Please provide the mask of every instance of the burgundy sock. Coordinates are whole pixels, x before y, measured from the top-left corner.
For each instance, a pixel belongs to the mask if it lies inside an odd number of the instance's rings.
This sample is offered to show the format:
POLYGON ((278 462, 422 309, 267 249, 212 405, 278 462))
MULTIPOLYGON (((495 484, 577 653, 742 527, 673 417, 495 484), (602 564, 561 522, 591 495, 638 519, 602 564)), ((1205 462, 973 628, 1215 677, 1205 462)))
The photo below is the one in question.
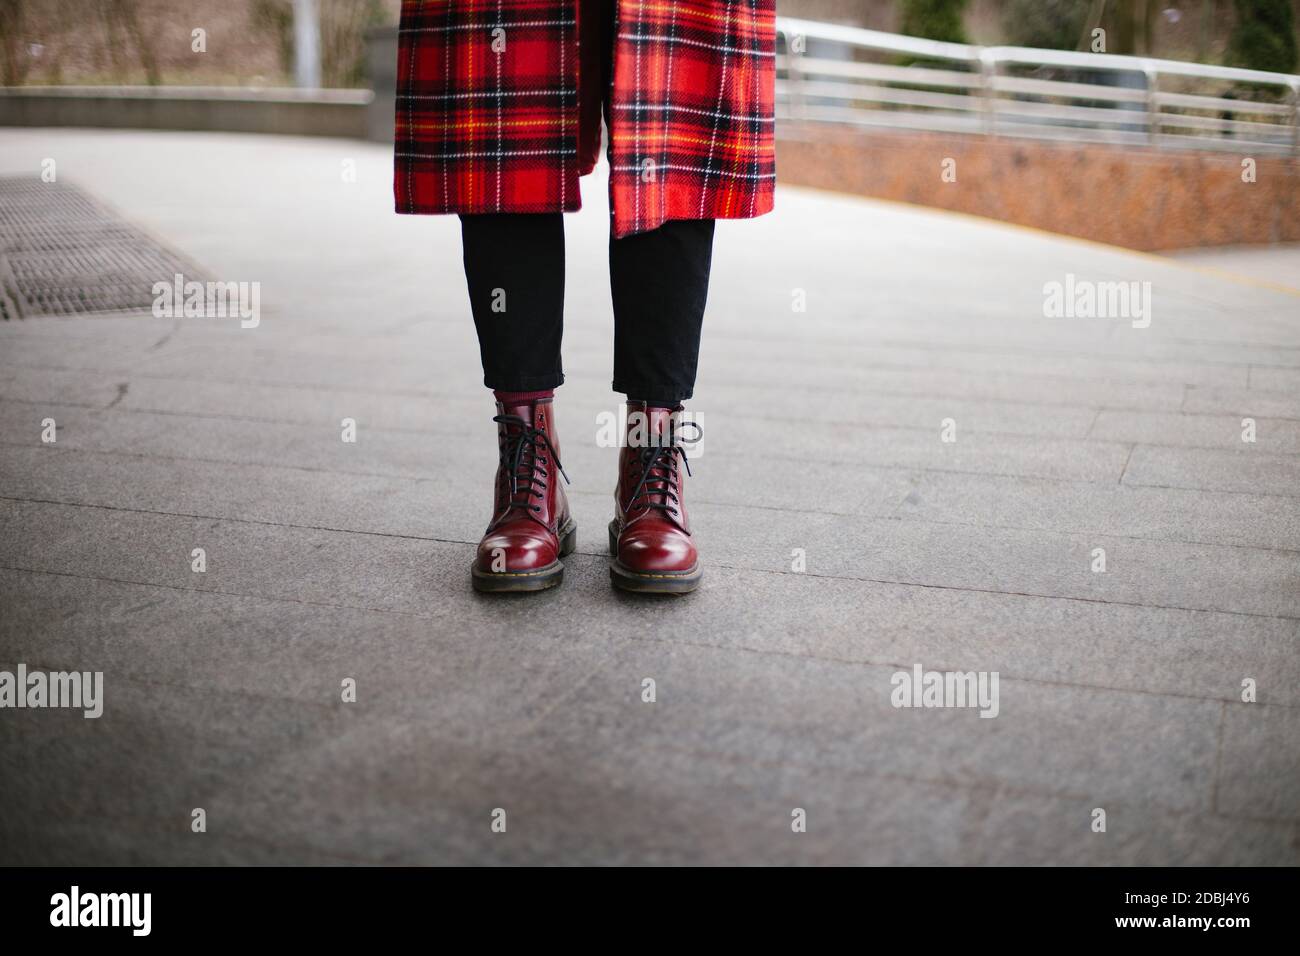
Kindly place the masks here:
POLYGON ((496 400, 503 404, 520 404, 526 402, 534 402, 541 399, 554 398, 554 389, 539 390, 519 392, 494 390, 493 393, 496 400))

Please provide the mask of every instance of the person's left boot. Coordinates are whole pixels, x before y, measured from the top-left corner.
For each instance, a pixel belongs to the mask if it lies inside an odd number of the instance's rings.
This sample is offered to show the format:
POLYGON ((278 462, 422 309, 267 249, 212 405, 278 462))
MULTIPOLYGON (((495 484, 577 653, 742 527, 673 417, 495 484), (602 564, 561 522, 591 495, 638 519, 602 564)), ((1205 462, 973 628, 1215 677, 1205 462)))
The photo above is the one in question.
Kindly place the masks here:
POLYGON ((682 423, 674 414, 682 409, 657 408, 640 402, 628 402, 625 444, 621 449, 615 516, 609 527, 611 584, 626 591, 681 594, 695 590, 703 576, 684 501, 684 484, 689 468, 679 434, 682 423))
POLYGON ((499 461, 494 487, 493 516, 479 545, 471 571, 473 589, 483 592, 519 592, 544 590, 562 583, 564 568, 561 559, 575 549, 576 529, 560 479, 565 476, 559 458, 559 444, 555 427, 552 398, 498 402, 494 421, 498 426, 499 461))

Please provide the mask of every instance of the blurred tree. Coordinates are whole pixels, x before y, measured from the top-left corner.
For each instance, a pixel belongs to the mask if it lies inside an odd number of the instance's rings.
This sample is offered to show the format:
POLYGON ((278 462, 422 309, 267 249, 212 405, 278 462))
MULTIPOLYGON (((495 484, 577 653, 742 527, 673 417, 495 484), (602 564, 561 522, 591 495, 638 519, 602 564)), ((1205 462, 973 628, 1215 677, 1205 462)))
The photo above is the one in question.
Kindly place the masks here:
POLYGON ((161 78, 151 38, 142 27, 135 0, 103 0, 100 10, 105 28, 108 48, 115 74, 124 82, 129 73, 125 65, 123 55, 130 46, 135 48, 136 57, 149 85, 160 85, 161 78))
POLYGON ((0 57, 4 58, 0 66, 0 74, 3 78, 3 83, 8 86, 18 85, 23 82, 30 67, 31 59, 28 54, 25 29, 26 21, 26 5, 24 0, 0 0, 0 57))
POLYGON ((899 31, 906 35, 960 43, 967 42, 963 21, 963 16, 967 0, 901 0, 902 16, 899 31))
POLYGON ((1008 0, 1003 9, 1002 22, 1008 44, 1053 49, 1073 49, 1077 46, 1094 0, 1008 0))
POLYGON ((365 77, 365 33, 369 28, 384 22, 386 18, 381 0, 325 0, 321 29, 322 72, 327 85, 345 87, 360 85, 365 77))
POLYGON ((1200 0, 1200 12, 1196 45, 1196 59, 1202 63, 1207 59, 1210 43, 1210 35, 1215 13, 1215 0, 1200 0))
POLYGON ((1105 12, 1101 22, 1106 32, 1106 52, 1128 55, 1155 55, 1154 40, 1156 23, 1162 4, 1159 0, 1110 0, 1104 4, 1105 12))
POLYGON ((292 73, 294 54, 293 21, 293 11, 292 0, 251 0, 249 15, 251 25, 253 29, 273 39, 279 58, 282 70, 287 73, 292 73))
MULTIPOLYGON (((320 0, 322 82, 329 87, 345 87, 359 85, 364 77, 365 53, 365 30, 389 20, 382 0, 320 0)), ((273 37, 283 69, 290 74, 294 68, 293 0, 252 0, 250 7, 250 20, 253 27, 273 37)))
POLYGON ((1291 0, 1235 0, 1236 23, 1229 41, 1227 59, 1232 66, 1291 74, 1297 63, 1297 48, 1293 12, 1291 0))

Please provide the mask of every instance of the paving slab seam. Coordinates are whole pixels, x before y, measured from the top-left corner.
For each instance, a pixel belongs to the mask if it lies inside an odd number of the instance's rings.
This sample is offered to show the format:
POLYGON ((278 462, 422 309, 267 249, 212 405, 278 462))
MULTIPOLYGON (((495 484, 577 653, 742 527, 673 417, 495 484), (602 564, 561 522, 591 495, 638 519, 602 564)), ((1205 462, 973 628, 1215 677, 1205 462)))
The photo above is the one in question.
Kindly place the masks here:
MULTIPOLYGON (((0 565, 0 570, 14 573, 74 578, 118 585, 179 591, 276 603, 328 608, 363 613, 387 614, 419 620, 442 621, 441 617, 406 610, 303 600, 248 592, 240 592, 210 588, 200 588, 76 573, 0 565)), ((642 636, 634 639, 609 638, 625 647, 635 647, 638 642, 707 649, 727 653, 745 653, 768 657, 785 657, 797 660, 809 660, 853 667, 874 667, 906 670, 913 665, 866 659, 849 659, 816 654, 796 654, 788 651, 754 648, 742 644, 724 645, 686 639, 659 638, 642 636)), ((1226 698, 1143 689, 1015 676, 1007 674, 999 679, 1021 683, 1169 699, 1227 703, 1226 698)), ((1300 703, 1258 701, 1251 706, 1284 710, 1300 709, 1300 703)), ((609 642, 583 644, 595 650, 609 642)), ((1202 613, 1222 614, 1231 612, 1211 611, 1202 613)), ((600 556, 602 565, 607 556, 600 556)))
MULTIPOLYGON (((88 372, 110 376, 134 375, 155 380, 200 381, 208 384, 247 385, 328 392, 356 392, 362 390, 374 395, 447 397, 447 393, 423 390, 395 389, 380 387, 361 389, 357 386, 339 386, 321 382, 293 382, 264 378, 220 378, 204 376, 197 379, 151 374, 135 365, 111 368, 7 362, 0 360, 0 365, 34 371, 88 372)), ((950 372, 978 375, 994 375, 1008 379, 1024 379, 1047 384, 1079 382, 1074 376, 1034 374, 1004 370, 988 370, 957 366, 879 364, 850 367, 852 371, 950 372)), ((797 387, 801 390, 834 393, 848 392, 863 395, 896 395, 900 397, 916 397, 914 392, 881 391, 849 383, 830 385, 802 381, 797 387)), ((598 383, 603 386, 608 382, 608 376, 585 373, 579 369, 566 372, 566 381, 598 383)), ((1125 380, 1125 384, 1142 385, 1197 386, 1193 383, 1141 379, 1125 380)), ((748 387, 752 381, 743 378, 731 379, 715 374, 713 378, 721 387, 748 387)), ((1150 411, 1147 406, 1115 406, 1115 410, 1150 411)), ((1065 407, 1094 408, 1093 404, 1051 403, 1065 407)), ((940 397, 969 398, 966 394, 954 393, 940 397)), ((289 350, 284 357, 301 359, 300 355, 289 350)), ((1290 391, 1261 389, 1289 396, 1290 391)), ((1251 388, 1246 381, 1239 385, 1222 387, 1251 388)), ((1283 370, 1293 370, 1287 365, 1283 370)))
MULTIPOLYGON (((789 575, 812 579, 822 579, 970 593, 994 594, 1008 596, 1160 610, 1171 610, 1192 613, 1211 613, 1266 620, 1300 621, 1300 615, 1276 614, 1219 608, 1201 608, 1170 604, 1158 604, 1026 591, 1001 590, 992 588, 879 578, 850 574, 832 574, 736 565, 713 561, 711 566, 745 573, 789 575)), ((11 570, 38 573, 64 574, 98 580, 112 580, 116 579, 31 568, 0 566, 11 570)), ((578 547, 572 554, 604 560, 609 556, 606 550, 588 550, 578 547)), ((437 543, 475 547, 472 541, 442 540, 437 543)), ((122 581, 118 583, 132 583, 147 584, 148 582, 122 581)), ((197 588, 177 588, 183 590, 209 590, 197 588)), ((383 611, 378 608, 365 608, 369 610, 383 611)), ((233 596, 241 596, 234 592, 228 592, 233 596)), ((212 518, 217 521, 228 519, 212 518)))
MULTIPOLYGON (((232 829, 223 829, 217 838, 222 845, 228 842, 330 859, 341 865, 356 865, 375 866, 390 865, 384 859, 343 853, 319 847, 268 840, 237 825, 232 829)), ((48 829, 50 824, 94 825, 103 823, 134 828, 138 835, 157 834, 160 829, 164 831, 176 825, 175 819, 145 814, 138 814, 64 815, 43 808, 42 814, 49 821, 41 829, 48 829)), ((188 828, 179 835, 182 840, 189 832, 188 828)), ((9 865, 0 855, 0 866, 9 865)), ((286 865, 302 865, 291 862, 286 865)))
MULTIPOLYGON (((635 638, 635 643, 655 643, 708 649, 725 652, 742 652, 765 657, 787 657, 793 660, 810 660, 848 666, 870 667, 909 672, 915 665, 916 661, 900 662, 863 658, 847 658, 815 653, 802 654, 778 649, 757 648, 742 644, 722 645, 692 639, 644 637, 635 638)), ((1039 686, 1114 693, 1120 695, 1133 695, 1164 699, 1178 699, 1199 702, 1220 702, 1223 706, 1222 713, 1226 713, 1226 705, 1241 702, 1235 697, 1229 698, 1090 683, 1085 683, 1024 676, 1000 670, 998 679, 1039 686)), ((1294 703, 1279 701, 1256 701, 1249 706, 1271 708, 1285 711, 1300 710, 1300 702, 1294 703)), ((959 672, 968 668, 943 665, 950 662, 931 662, 926 669, 941 672, 959 672)))
POLYGON ((432 537, 428 536, 326 526, 279 522, 253 518, 164 511, 85 502, 74 502, 59 500, 24 498, 0 494, 0 501, 9 501, 76 508, 81 508, 164 517, 171 517, 230 524, 241 524, 369 537, 391 538, 397 540, 410 540, 458 546, 476 544, 465 539, 432 537))
MULTIPOLYGON (((1090 801, 1096 798, 1096 793, 1010 785, 994 780, 973 780, 968 777, 931 777, 893 772, 878 772, 865 768, 837 765, 832 767, 810 762, 741 757, 728 752, 675 746, 671 744, 655 742, 644 745, 646 749, 657 752, 704 758, 719 763, 748 768, 793 769, 804 771, 827 771, 851 777, 885 781, 893 781, 952 789, 959 792, 992 792, 1014 797, 1022 797, 1090 801)), ((1154 801, 1108 800, 1108 805, 1154 811, 1166 816, 1198 818, 1210 817, 1228 821, 1248 821, 1274 826, 1300 829, 1300 817, 1275 817, 1214 813, 1204 808, 1185 808, 1154 801)))
MULTIPOLYGON (((434 479, 393 473, 370 472, 212 458, 204 456, 183 456, 104 449, 74 448, 42 445, 42 453, 96 455, 147 461, 171 461, 223 465, 243 468, 276 469, 319 474, 387 479, 423 483, 434 479)), ((804 465, 810 462, 830 466, 852 467, 856 465, 892 471, 966 475, 1046 480, 1045 476, 997 472, 898 465, 886 465, 860 461, 846 462, 842 459, 811 458, 805 455, 764 454, 766 458, 783 462, 804 465)), ((1108 478, 1103 480, 1075 479, 1080 483, 1101 487, 1113 487, 1117 482, 1108 478)), ((0 447, 31 449, 33 445, 29 442, 14 442, 0 439, 0 447)), ((744 453, 728 454, 713 452, 713 456, 740 463, 746 459, 744 453)), ((1268 494, 1269 497, 1294 497, 1288 495, 1268 494)), ((1267 494, 1260 492, 1238 492, 1242 494, 1267 494)), ((1187 489, 1218 492, 1218 489, 1187 489)), ((1133 484, 1136 488, 1149 486, 1133 484)))
MULTIPOLYGON (((845 338, 832 336, 818 336, 812 339, 815 344, 841 348, 860 348, 866 350, 884 348, 923 351, 989 354, 1003 356, 1042 356, 1073 357, 1108 360, 1117 359, 1150 359, 1155 362, 1162 361, 1158 357, 1103 351, 1081 351, 1071 348, 1035 348, 1003 342, 988 345, 976 340, 901 339, 890 337, 845 338)), ((1214 348, 1229 345, 1243 347, 1297 352, 1297 366, 1265 366, 1270 367, 1300 367, 1300 345, 1252 341, 1195 339, 1171 335, 1157 344, 1214 348)), ((730 333, 727 328, 717 331, 720 339, 747 345, 758 342, 781 346, 808 345, 808 338, 777 335, 764 335, 760 332, 730 333)), ((1234 367, 1252 364, 1245 362, 1217 361, 1213 359, 1179 359, 1167 361, 1210 367, 1234 367)), ((1217 309, 1215 311, 1239 317, 1241 310, 1217 309)))
MULTIPOLYGON (((827 327, 809 327, 808 335, 797 337, 765 335, 758 328, 740 332, 729 326, 714 330, 719 341, 744 348, 759 345, 774 353, 786 349, 821 347, 844 355, 856 353, 869 364, 829 363, 834 368, 881 367, 872 363, 882 351, 918 352, 936 355, 977 355, 1005 359, 1080 359, 1099 362, 1141 363, 1155 368, 1163 366, 1184 366, 1201 369, 1244 369, 1253 364, 1263 368, 1300 369, 1300 345, 1234 338, 1225 340, 1184 338, 1170 335, 1155 343, 1157 348, 1218 349, 1224 348, 1297 353, 1295 361, 1261 362, 1256 359, 1161 355, 1138 351, 1107 350, 1095 351, 1080 343, 1060 347, 1019 344, 1003 338, 990 344, 976 339, 934 339, 904 340, 866 335, 849 339, 818 333, 827 327)), ((1028 322, 1016 320, 993 329, 994 333, 1006 337, 1015 336, 1028 326, 1028 322)), ((809 367, 819 364, 796 353, 790 360, 809 367)), ((907 365, 916 368, 946 368, 951 366, 929 365, 907 365)), ((1218 321, 1215 317, 1204 315, 1199 318, 1204 322, 1218 321)))
MULTIPOLYGON (((1096 793, 1010 785, 992 780, 946 777, 932 777, 894 772, 880 772, 864 767, 830 766, 802 761, 773 760, 765 758, 752 759, 721 751, 678 747, 670 744, 650 743, 645 749, 658 753, 705 759, 719 765, 759 769, 813 771, 830 772, 843 777, 884 782, 896 782, 948 791, 956 794, 977 793, 1014 798, 1091 801, 1096 798, 1096 793)), ((1230 822, 1251 822, 1300 832, 1300 820, 1294 818, 1222 813, 1170 805, 1156 801, 1108 800, 1106 805, 1118 814, 1128 810, 1153 812, 1171 818, 1214 819, 1230 822)), ((126 814, 103 816, 78 815, 59 818, 68 822, 99 819, 115 819, 125 821, 170 822, 150 815, 126 814)), ((517 741, 511 746, 494 748, 491 754, 506 757, 527 758, 532 752, 517 741)), ((438 735, 435 728, 431 738, 438 740, 452 740, 438 735)), ((314 852, 336 855, 332 852, 303 847, 314 852)), ((258 838, 244 830, 251 841, 258 838)))
POLYGON ((1138 488, 1175 491, 1210 492, 1217 494, 1224 494, 1243 495, 1292 500, 1300 497, 1300 490, 1295 494, 1287 494, 1279 492, 1251 491, 1241 491, 1232 489, 1171 485, 1132 481, 1124 481, 1123 486, 1129 488, 1138 488))
MULTIPOLYGON (((810 463, 835 467, 865 467, 877 470, 929 474, 947 474, 1040 481, 1063 481, 1101 488, 1118 485, 1135 488, 1151 488, 1289 499, 1300 497, 1300 489, 1294 494, 1206 487, 1161 485, 1135 481, 1124 481, 1123 471, 1114 479, 1059 479, 1043 475, 908 465, 890 465, 859 459, 825 458, 765 452, 765 457, 775 461, 804 465, 810 463)), ((435 479, 387 472, 363 472, 341 469, 242 461, 201 456, 186 456, 103 449, 41 445, 42 453, 96 455, 151 461, 173 461, 223 465, 245 468, 278 469, 318 474, 374 478, 421 483, 435 479)), ((1205 448, 1185 446, 1162 446, 1114 441, 1090 441, 1094 446, 1109 445, 1149 448, 1173 447, 1180 451, 1225 452, 1224 448, 1205 448)), ((712 456, 730 462, 745 461, 745 454, 713 451, 712 456)), ((0 439, 0 447, 33 448, 32 443, 0 439)), ((1262 453, 1263 457, 1288 461, 1296 456, 1280 453, 1262 453)), ((448 433, 444 436, 462 438, 469 433, 448 433)), ((1033 436, 1013 435, 1018 439, 1027 439, 1033 436)), ((1258 453, 1238 452, 1243 455, 1258 453)))
MULTIPOLYGON (((240 688, 170 681, 111 670, 103 672, 116 683, 148 689, 181 692, 213 699, 233 698, 258 703, 291 705, 325 714, 347 713, 342 704, 287 694, 258 693, 240 688)), ((544 709, 542 715, 493 720, 492 729, 504 739, 523 736, 533 731, 542 718, 555 709, 553 705, 544 709)), ((406 721, 419 722, 427 718, 427 712, 402 706, 373 706, 372 711, 358 718, 363 721, 371 716, 396 717, 406 721)), ((48 659, 19 661, 0 658, 0 666, 12 668, 25 664, 29 671, 57 672, 78 670, 78 665, 55 662, 48 659)), ((437 740, 453 744, 459 740, 458 734, 442 734, 433 727, 430 735, 437 740)), ((591 669, 575 680, 578 685, 587 682, 604 664, 597 662, 591 669)), ((598 651, 604 646, 592 643, 571 645, 598 651)), ((629 650, 633 645, 625 639, 614 638, 613 641, 629 650)), ((568 683, 557 697, 564 698, 573 684, 568 683)), ((336 688, 330 686, 329 693, 334 694, 336 688)))
MULTIPOLYGON (((128 407, 109 408, 104 406, 56 401, 17 400, 16 404, 39 406, 55 411, 62 408, 74 408, 125 416, 150 415, 182 419, 246 422, 252 424, 279 424, 294 426, 311 423, 300 421, 279 421, 238 416, 171 411, 158 411, 128 407)), ((928 426, 862 421, 821 420, 736 414, 729 417, 737 421, 749 423, 774 423, 782 425, 809 425, 825 427, 859 427, 872 431, 895 433, 933 434, 934 429, 928 426)), ((469 427, 413 429, 368 425, 370 429, 382 434, 421 434, 433 438, 454 436, 461 437, 476 434, 475 430, 469 427)), ((967 427, 969 433, 992 438, 1012 438, 1022 442, 1047 436, 1029 433, 967 427)), ((1076 442, 1097 446, 1130 444, 1119 440, 1090 438, 1083 436, 1067 436, 1050 440, 1076 442)), ((1223 447, 1213 447, 1143 443, 1156 447, 1170 447, 1186 450, 1223 451, 1223 447)), ((744 458, 739 454, 729 455, 726 451, 713 453, 730 460, 744 458)), ((800 455, 797 460, 823 460, 800 455)), ((840 462, 845 459, 837 458, 831 460, 840 462)))
POLYGON ((1223 748, 1227 715, 1227 701, 1221 705, 1217 723, 1215 760, 1213 774, 1210 806, 1212 811, 1218 812, 1219 785, 1222 769, 1223 748))
MULTIPOLYGON (((1300 615, 1272 614, 1257 612, 1211 608, 1199 608, 1176 605, 1166 605, 1021 591, 1008 591, 986 588, 873 578, 848 574, 836 575, 806 571, 798 572, 757 567, 745 567, 715 562, 711 566, 752 573, 795 575, 799 577, 852 581, 903 587, 912 587, 961 592, 994 594, 1012 597, 1020 597, 1161 610, 1171 610, 1192 613, 1223 614, 1255 619, 1293 621, 1300 622, 1300 615)), ((587 552, 580 549, 576 553, 598 557, 605 552, 587 552)))
MULTIPOLYGON (((105 671, 106 676, 111 674, 115 682, 147 688, 184 691, 215 698, 233 697, 255 702, 293 704, 319 711, 337 711, 336 705, 285 695, 260 694, 236 688, 215 687, 211 685, 195 685, 162 680, 114 671, 105 671)), ((65 664, 47 659, 33 659, 25 657, 21 661, 0 659, 0 666, 12 668, 25 664, 29 672, 36 671, 56 672, 78 670, 80 665, 69 663, 65 664)))
MULTIPOLYGON (((1235 410, 1216 412, 1189 412, 1185 410, 1185 396, 1177 408, 1153 408, 1149 405, 1033 400, 1016 401, 1002 398, 974 398, 967 392, 926 390, 923 397, 916 391, 827 387, 815 390, 836 393, 851 391, 856 395, 877 398, 944 400, 971 402, 987 405, 1031 408, 1054 408, 1083 411, 1181 414, 1185 416, 1218 417, 1243 414, 1235 410)), ((325 389, 312 385, 271 384, 260 382, 262 388, 413 399, 431 403, 441 400, 465 400, 465 392, 414 392, 407 390, 384 390, 355 387, 325 389)), ((130 405, 129 410, 157 414, 191 415, 204 418, 245 418, 211 413, 179 412, 159 406, 130 405)), ((123 371, 116 374, 101 373, 105 379, 116 379, 128 376, 153 381, 169 381, 193 383, 193 379, 171 376, 143 375, 136 371, 123 371)), ((259 417, 246 420, 275 424, 311 424, 308 419, 270 418, 259 417)), ((859 420, 803 419, 778 419, 815 424, 858 424, 859 420)), ((59 400, 62 405, 101 411, 112 406, 59 400)), ((28 405, 48 404, 42 400, 3 395, 3 400, 28 405)), ((250 382, 233 382, 204 378, 203 384, 234 387, 255 384, 250 382)), ((21 365, 8 366, 26 371, 75 371, 70 369, 21 365)), ((372 426, 377 429, 398 432, 416 431, 423 434, 439 434, 435 431, 372 426)), ((1300 422, 1300 417, 1269 415, 1267 421, 1300 422)), ((580 374, 566 372, 566 383, 587 380, 595 382, 597 378, 584 379, 580 374)), ((1258 390, 1277 397, 1291 398, 1291 392, 1258 390)), ((779 420, 759 415, 745 414, 747 420, 764 421, 779 420)), ((731 384, 722 388, 748 388, 752 386, 731 384)), ((815 389, 800 385, 801 392, 815 389)), ((611 391, 611 401, 620 397, 611 391)))
POLYGON ((1126 476, 1132 460, 1133 455, 1137 447, 1136 443, 1130 446, 1119 476, 1116 481, 1116 485, 1120 487, 1145 487, 1143 486, 1130 486, 1126 485, 1124 480, 1126 476))
MULTIPOLYGON (((1201 608, 1170 604, 1158 604, 1026 591, 1002 590, 991 588, 878 578, 851 574, 832 574, 736 565, 714 561, 711 566, 745 573, 789 575, 812 579, 822 579, 969 593, 976 593, 1138 608, 1196 613, 1208 613, 1267 620, 1300 621, 1300 615, 1276 614, 1219 608, 1201 608)), ((146 585, 150 583, 42 569, 0 565, 4 569, 37 573, 63 574, 68 576, 146 585)), ((577 548, 572 554, 603 560, 608 558, 607 551, 598 549, 594 551, 577 548)), ((475 547, 473 541, 441 540, 437 543, 475 547)), ((180 590, 206 591, 211 589, 170 586, 180 590)), ((360 610, 385 611, 380 608, 356 608, 360 610)), ((224 592, 234 596, 248 596, 233 592, 224 592)), ((228 519, 212 518, 217 521, 228 519)))
MULTIPOLYGON (((1055 536, 1142 542, 1156 545, 1173 544, 1230 549, 1285 555, 1300 554, 1300 549, 1266 545, 1250 545, 1221 541, 1121 534, 1100 529, 1046 528, 999 523, 966 522, 897 514, 897 509, 905 503, 901 498, 892 514, 859 511, 841 512, 812 508, 799 508, 744 504, 699 497, 693 499, 695 503, 719 509, 772 512, 782 514, 840 517, 864 521, 893 521, 922 526, 1007 530, 1046 537, 1055 536)), ((374 537, 426 541, 449 544, 472 544, 467 540, 350 528, 273 521, 239 516, 176 512, 91 502, 33 498, 0 494, 0 500, 30 504, 77 508, 235 524, 244 524, 374 537)), ((568 495, 572 498, 608 499, 608 493, 569 488, 568 495)))

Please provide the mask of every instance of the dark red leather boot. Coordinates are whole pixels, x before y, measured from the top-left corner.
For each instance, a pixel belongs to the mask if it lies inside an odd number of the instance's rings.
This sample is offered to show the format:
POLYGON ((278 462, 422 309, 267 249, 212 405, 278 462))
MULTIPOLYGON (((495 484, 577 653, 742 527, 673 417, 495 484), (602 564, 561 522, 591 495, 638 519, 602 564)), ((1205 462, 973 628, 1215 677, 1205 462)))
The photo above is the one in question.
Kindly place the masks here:
POLYGON ((564 475, 560 462, 551 398, 508 405, 498 402, 494 420, 498 425, 500 460, 496 476, 493 517, 481 542, 472 568, 472 582, 475 590, 490 592, 540 591, 561 583, 564 569, 560 559, 574 550, 577 533, 560 480, 564 475))
POLYGON ((612 584, 627 591, 681 594, 695 590, 703 576, 683 500, 684 480, 689 471, 679 431, 686 425, 700 432, 697 424, 679 422, 670 410, 629 402, 624 445, 620 453, 620 471, 616 493, 616 515, 609 527, 612 584))

